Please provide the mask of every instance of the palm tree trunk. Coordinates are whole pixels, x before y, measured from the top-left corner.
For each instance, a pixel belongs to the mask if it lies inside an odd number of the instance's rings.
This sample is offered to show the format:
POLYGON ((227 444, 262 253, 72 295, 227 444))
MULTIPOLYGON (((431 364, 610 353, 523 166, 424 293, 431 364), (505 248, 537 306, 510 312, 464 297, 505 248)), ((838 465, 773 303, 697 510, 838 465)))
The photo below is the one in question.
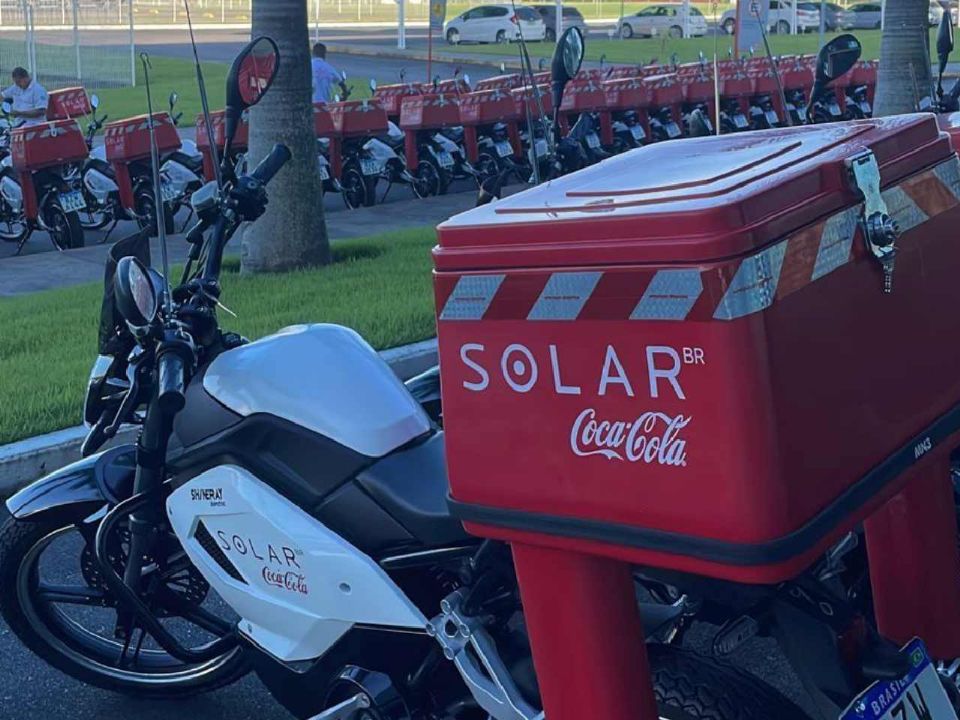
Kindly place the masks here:
POLYGON ((279 46, 281 60, 275 82, 260 104, 250 110, 250 132, 249 155, 252 168, 269 152, 275 143, 282 142, 291 150, 292 158, 270 184, 268 211, 255 223, 248 225, 243 235, 241 269, 243 273, 273 272, 330 262, 330 251, 321 198, 321 181, 318 171, 316 139, 314 129, 311 85, 312 81, 307 20, 307 0, 253 0, 252 33, 254 37, 265 35, 272 37, 279 46))
POLYGON ((876 117, 917 111, 920 99, 930 95, 931 83, 931 68, 928 19, 929 0, 886 0, 881 43, 879 72, 874 113, 876 117))

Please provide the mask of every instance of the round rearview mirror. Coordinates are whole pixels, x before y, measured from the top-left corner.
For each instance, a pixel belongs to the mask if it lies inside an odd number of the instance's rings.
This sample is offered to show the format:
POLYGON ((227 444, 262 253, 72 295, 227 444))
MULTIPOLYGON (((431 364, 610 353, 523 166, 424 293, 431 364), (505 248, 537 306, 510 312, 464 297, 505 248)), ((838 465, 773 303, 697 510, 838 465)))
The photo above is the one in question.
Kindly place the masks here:
POLYGON ((547 63, 546 58, 542 57, 538 59, 538 69, 539 71, 543 71, 546 67, 547 63))
POLYGON ((463 81, 465 85, 469 88, 471 86, 470 75, 465 73, 463 76, 463 81))
POLYGON ((405 68, 401 68, 399 72, 399 78, 402 84, 403 81, 404 82, 406 75, 406 70, 405 68))
POLYGON ((602 54, 599 61, 600 65, 601 70, 602 69, 606 67, 606 53, 602 54))
POLYGON ((342 81, 345 82, 347 79, 347 74, 345 70, 341 70, 340 75, 342 81))
POLYGON ((577 75, 581 66, 585 52, 583 35, 578 27, 569 27, 562 35, 555 50, 551 71, 554 84, 561 79, 565 83, 577 75))
POLYGON ((118 261, 114 283, 114 295, 118 310, 127 322, 138 328, 150 325, 156 317, 159 307, 159 289, 155 284, 153 277, 148 268, 136 258, 128 256, 118 261))
POLYGON ((375 93, 377 88, 377 83, 375 79, 371 78, 369 82, 369 88, 371 92, 371 93, 375 93))
POLYGON ((172 91, 169 96, 168 100, 170 108, 173 109, 176 104, 177 104, 179 97, 178 93, 176 91, 172 91))
POLYGON ((91 107, 95 110, 99 108, 100 102, 98 94, 93 94, 90 98, 90 103, 91 107))
POLYGON ((945 71, 949 57, 954 47, 954 31, 952 21, 952 15, 949 8, 944 8, 938 30, 936 44, 937 52, 939 63, 939 74, 942 76, 945 71))
POLYGON ((4 115, 8 115, 12 112, 13 108, 12 104, 9 100, 5 100, 0 104, 0 108, 4 115))
POLYGON ((816 80, 818 84, 824 85, 840 77, 849 71, 859 59, 862 51, 861 45, 855 36, 848 34, 843 34, 836 37, 822 47, 817 57, 816 80))
POLYGON ((499 68, 500 73, 502 74, 506 72, 506 66, 504 62, 501 62, 499 68))
POLYGON ((274 40, 268 37, 259 37, 250 42, 240 53, 234 61, 227 78, 227 106, 238 113, 257 104, 267 91, 274 80, 279 66, 279 50, 274 40))

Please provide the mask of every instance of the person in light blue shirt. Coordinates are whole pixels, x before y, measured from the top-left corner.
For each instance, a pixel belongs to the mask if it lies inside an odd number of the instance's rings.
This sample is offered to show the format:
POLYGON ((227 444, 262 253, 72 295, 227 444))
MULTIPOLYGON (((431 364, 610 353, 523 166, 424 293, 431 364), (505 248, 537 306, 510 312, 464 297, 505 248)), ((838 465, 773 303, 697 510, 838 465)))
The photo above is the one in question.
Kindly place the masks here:
POLYGON ((313 95, 312 99, 314 103, 321 102, 325 103, 331 101, 331 92, 334 85, 338 84, 343 88, 343 82, 340 73, 330 64, 326 60, 326 46, 322 43, 317 43, 313 45, 312 70, 312 81, 313 95))

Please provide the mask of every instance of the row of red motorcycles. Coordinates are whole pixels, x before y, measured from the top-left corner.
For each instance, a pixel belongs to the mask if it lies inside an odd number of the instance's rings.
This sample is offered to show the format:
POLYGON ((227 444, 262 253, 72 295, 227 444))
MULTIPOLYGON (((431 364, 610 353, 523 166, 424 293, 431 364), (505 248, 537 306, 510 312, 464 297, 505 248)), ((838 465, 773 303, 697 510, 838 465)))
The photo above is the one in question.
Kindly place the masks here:
MULTIPOLYGON (((505 74, 478 81, 472 88, 466 76, 423 84, 408 82, 379 86, 371 82, 373 98, 314 104, 314 121, 318 144, 318 165, 326 192, 340 192, 348 208, 374 205, 385 198, 394 184, 409 185, 416 198, 445 194, 455 179, 484 180, 511 170, 520 181, 530 177, 534 161, 540 164, 541 178, 549 175, 543 117, 553 114, 548 71, 534 74, 537 93, 521 73, 505 74)), ((782 101, 767 58, 720 61, 715 88, 713 65, 703 62, 669 66, 615 66, 581 71, 565 92, 559 115, 563 134, 577 139, 582 152, 562 159, 561 173, 569 172, 640 145, 692 135, 689 120, 691 112, 699 107, 708 118, 711 133, 718 117, 721 133, 870 117, 876 82, 876 62, 862 62, 812 107, 812 117, 807 119, 807 101, 813 81, 814 56, 789 56, 776 60, 785 96, 782 101), (715 103, 719 92, 719 114, 715 103)), ((212 159, 202 117, 197 118, 197 136, 208 180, 213 177, 212 159)), ((243 123, 233 144, 237 153, 246 152, 247 126, 243 123)), ((214 141, 222 142, 223 112, 213 114, 214 141)))

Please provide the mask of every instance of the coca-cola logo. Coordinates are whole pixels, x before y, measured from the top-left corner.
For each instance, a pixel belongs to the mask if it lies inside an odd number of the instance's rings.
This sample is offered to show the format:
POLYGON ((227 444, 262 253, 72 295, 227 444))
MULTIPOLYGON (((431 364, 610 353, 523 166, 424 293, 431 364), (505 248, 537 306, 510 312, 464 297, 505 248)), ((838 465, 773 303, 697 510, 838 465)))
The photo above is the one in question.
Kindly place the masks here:
POLYGON ((291 571, 275 571, 268 567, 264 567, 261 573, 263 580, 269 585, 304 595, 309 595, 309 590, 306 582, 305 575, 291 571))
POLYGON ((570 431, 570 446, 575 455, 583 457, 599 455, 611 460, 667 466, 686 466, 686 440, 681 437, 682 430, 691 422, 692 417, 679 414, 673 416, 660 412, 652 411, 644 412, 632 421, 598 419, 596 411, 588 407, 577 416, 570 431))

